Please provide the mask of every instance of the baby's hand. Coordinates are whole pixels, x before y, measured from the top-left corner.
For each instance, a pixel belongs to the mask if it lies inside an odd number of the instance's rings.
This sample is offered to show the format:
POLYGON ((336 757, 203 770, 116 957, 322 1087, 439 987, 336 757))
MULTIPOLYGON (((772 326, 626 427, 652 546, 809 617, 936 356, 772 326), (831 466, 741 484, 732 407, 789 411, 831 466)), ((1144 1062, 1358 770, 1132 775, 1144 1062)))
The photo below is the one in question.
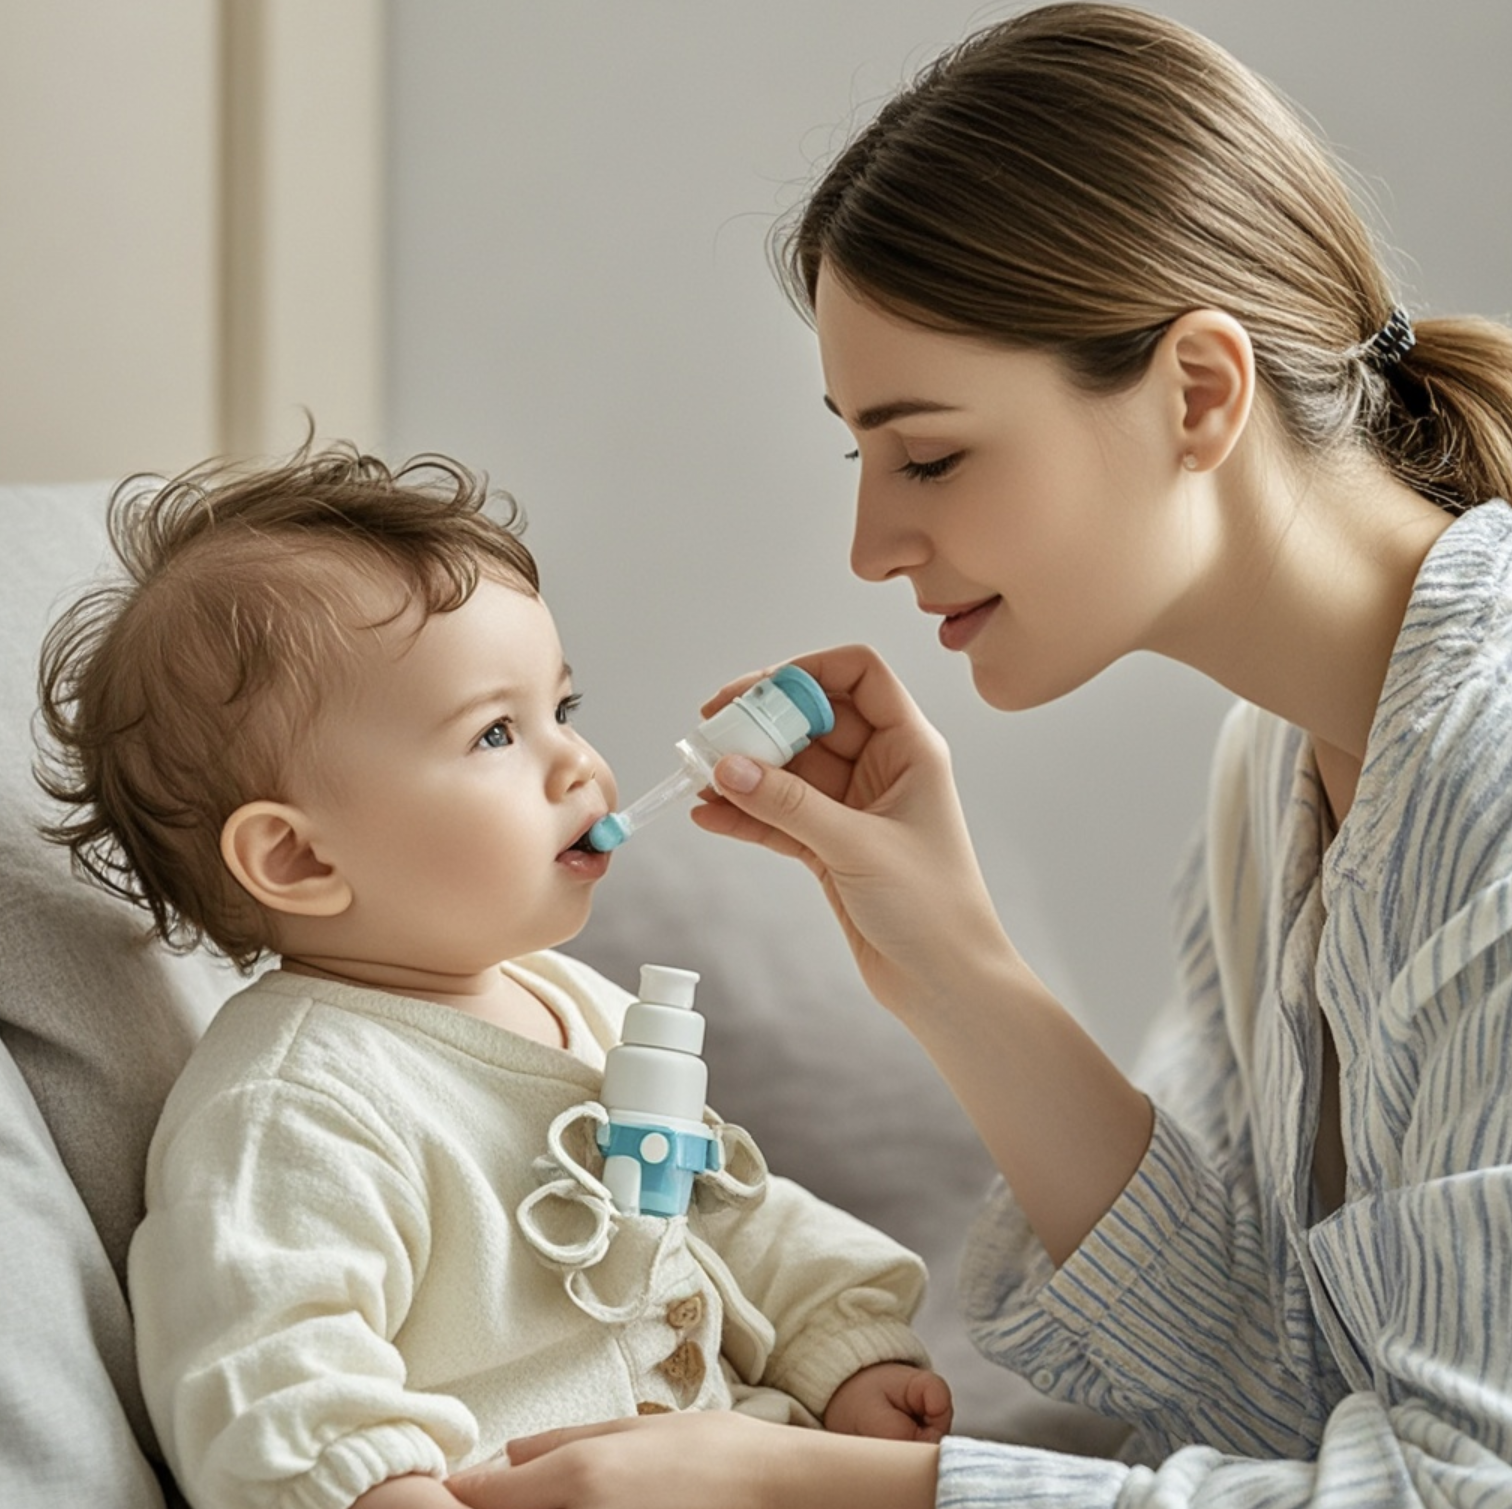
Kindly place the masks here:
POLYGON ((824 1413, 824 1427, 831 1432, 937 1444, 949 1430, 953 1416, 952 1391, 939 1374, 902 1363, 881 1363, 863 1369, 846 1380, 834 1393, 824 1413))

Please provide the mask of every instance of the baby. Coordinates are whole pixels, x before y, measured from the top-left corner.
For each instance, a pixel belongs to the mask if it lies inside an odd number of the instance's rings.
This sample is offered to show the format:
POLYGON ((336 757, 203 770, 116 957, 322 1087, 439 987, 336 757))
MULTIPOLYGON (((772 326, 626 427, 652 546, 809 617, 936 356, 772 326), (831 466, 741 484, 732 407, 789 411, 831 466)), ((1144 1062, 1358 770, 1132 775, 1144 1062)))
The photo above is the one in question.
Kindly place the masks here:
POLYGON ((937 1440, 950 1425, 950 1395, 907 1325, 924 1283, 920 1263, 888 1239, 767 1171, 745 1134, 710 1117, 722 1167, 700 1176, 687 1218, 621 1215, 603 1187, 591 1113, 629 995, 553 949, 582 929, 610 860, 580 842, 616 802, 612 773, 572 724, 578 698, 514 516, 494 521, 483 482, 446 458, 422 457, 395 471, 347 448, 304 449, 282 466, 247 473, 205 466, 153 490, 118 489, 109 524, 126 579, 91 589, 53 628, 43 652, 44 786, 72 810, 49 831, 90 877, 151 911, 155 933, 178 948, 208 941, 244 970, 277 959, 220 1010, 168 1100, 148 1160, 147 1213, 129 1257, 144 1392, 170 1464, 191 1502, 201 1506, 450 1506, 446 1474, 491 1455, 518 1434, 638 1413, 726 1407, 851 1433, 937 1440))

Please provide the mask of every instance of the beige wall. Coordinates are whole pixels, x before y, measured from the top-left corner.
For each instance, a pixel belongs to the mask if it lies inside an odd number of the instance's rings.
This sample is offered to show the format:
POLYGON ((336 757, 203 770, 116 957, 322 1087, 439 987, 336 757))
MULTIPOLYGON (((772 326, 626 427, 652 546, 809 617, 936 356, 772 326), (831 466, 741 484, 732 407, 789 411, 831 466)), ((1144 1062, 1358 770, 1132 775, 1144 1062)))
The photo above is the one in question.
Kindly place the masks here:
POLYGON ((3 0, 0 12, 0 478, 12 480, 99 475, 143 465, 175 464, 214 446, 216 435, 215 333, 217 230, 216 28, 214 6, 163 0, 118 5, 89 0, 3 0))
POLYGON ((301 438, 305 405, 325 434, 381 443, 382 6, 370 0, 0 0, 0 481, 116 476, 137 469, 172 469, 214 452, 277 452, 301 438))

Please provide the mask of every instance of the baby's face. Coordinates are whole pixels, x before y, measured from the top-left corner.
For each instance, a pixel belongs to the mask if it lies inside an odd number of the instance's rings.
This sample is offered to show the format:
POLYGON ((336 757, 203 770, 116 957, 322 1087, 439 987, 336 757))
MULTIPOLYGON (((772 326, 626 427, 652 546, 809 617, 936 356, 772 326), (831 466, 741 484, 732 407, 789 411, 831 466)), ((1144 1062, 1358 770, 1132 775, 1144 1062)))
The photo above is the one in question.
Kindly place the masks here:
POLYGON ((315 818, 322 857, 338 868, 353 890, 346 941, 373 962, 448 975, 486 970, 506 958, 561 943, 576 934, 588 919, 593 888, 606 871, 606 857, 572 847, 616 801, 612 773, 569 721, 575 700, 554 622, 542 600, 485 577, 462 608, 430 617, 416 633, 413 612, 376 632, 353 673, 312 728, 306 768, 319 773, 292 795, 315 818))

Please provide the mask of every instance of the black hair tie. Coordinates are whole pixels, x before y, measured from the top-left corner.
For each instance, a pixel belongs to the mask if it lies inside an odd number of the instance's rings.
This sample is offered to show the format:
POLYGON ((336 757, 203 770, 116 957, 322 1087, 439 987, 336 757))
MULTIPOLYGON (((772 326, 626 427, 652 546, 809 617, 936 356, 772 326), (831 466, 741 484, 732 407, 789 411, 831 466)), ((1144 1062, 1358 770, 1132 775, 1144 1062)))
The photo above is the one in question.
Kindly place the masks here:
POLYGON ((1407 312, 1399 306, 1394 308, 1386 324, 1352 353, 1378 370, 1383 371, 1398 364, 1416 344, 1416 336, 1407 312))

